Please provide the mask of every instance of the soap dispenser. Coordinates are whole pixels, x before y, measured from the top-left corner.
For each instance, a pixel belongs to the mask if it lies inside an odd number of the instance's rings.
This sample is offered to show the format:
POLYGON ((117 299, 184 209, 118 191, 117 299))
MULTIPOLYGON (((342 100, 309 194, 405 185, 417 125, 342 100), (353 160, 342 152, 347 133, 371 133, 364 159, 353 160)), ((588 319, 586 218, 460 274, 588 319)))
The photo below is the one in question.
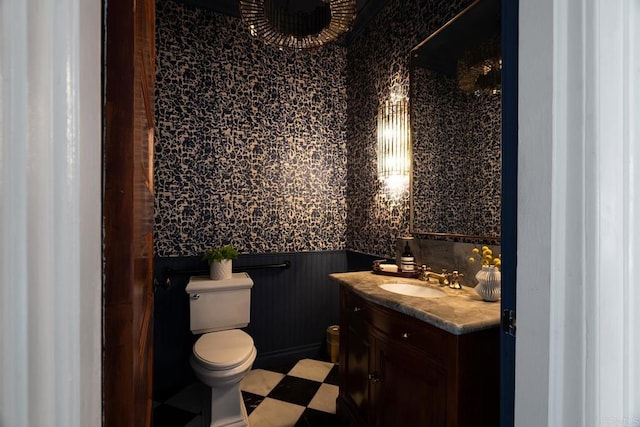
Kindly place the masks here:
POLYGON ((404 249, 400 259, 400 268, 401 272, 406 273, 413 273, 415 270, 415 259, 410 249, 408 241, 406 241, 404 249))

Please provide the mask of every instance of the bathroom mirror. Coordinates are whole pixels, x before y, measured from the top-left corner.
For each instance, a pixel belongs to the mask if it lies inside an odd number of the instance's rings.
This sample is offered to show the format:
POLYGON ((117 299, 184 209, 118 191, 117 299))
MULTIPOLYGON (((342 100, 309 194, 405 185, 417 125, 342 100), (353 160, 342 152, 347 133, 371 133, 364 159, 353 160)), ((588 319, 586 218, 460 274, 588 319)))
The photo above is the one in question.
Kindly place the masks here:
POLYGON ((500 0, 477 0, 411 51, 410 100, 411 126, 414 164, 411 186, 411 233, 417 235, 435 235, 497 241, 500 237, 501 191, 501 40, 500 0))

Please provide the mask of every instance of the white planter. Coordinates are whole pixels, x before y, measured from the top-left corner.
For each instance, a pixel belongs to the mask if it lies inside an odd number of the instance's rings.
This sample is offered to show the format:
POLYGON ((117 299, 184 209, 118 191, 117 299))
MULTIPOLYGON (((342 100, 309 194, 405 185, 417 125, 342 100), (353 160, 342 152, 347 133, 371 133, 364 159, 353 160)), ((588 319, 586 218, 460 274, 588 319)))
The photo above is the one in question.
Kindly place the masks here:
POLYGON ((230 279, 232 276, 232 260, 227 259, 220 261, 213 261, 210 265, 210 279, 215 280, 219 280, 230 279))

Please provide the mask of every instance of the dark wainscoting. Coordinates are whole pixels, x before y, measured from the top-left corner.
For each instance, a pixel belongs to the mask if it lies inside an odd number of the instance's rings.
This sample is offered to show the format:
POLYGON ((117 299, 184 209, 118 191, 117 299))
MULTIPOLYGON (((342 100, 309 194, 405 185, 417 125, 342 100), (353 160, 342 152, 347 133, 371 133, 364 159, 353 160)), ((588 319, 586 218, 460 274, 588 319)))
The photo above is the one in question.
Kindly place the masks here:
MULTIPOLYGON (((253 265, 278 264, 289 261, 291 266, 287 269, 260 269, 248 271, 254 282, 251 305, 251 323, 245 330, 253 337, 258 353, 254 368, 279 366, 306 357, 326 357, 326 327, 338 323, 338 286, 327 277, 330 273, 370 269, 373 256, 347 251, 313 252, 241 255, 234 263, 234 270, 253 265)), ((166 275, 167 270, 207 270, 207 265, 198 257, 168 257, 155 259, 155 273, 157 284, 155 293, 154 328, 154 398, 159 399, 193 381, 193 375, 188 361, 196 338, 189 330, 189 303, 185 288, 190 276, 178 274, 166 275), (165 282, 168 276, 170 283, 165 282)))
POLYGON ((354 271, 362 271, 371 270, 373 261, 375 260, 386 259, 391 263, 395 263, 395 260, 383 257, 383 256, 372 255, 354 251, 348 250, 346 251, 347 267, 347 271, 351 272, 354 271))

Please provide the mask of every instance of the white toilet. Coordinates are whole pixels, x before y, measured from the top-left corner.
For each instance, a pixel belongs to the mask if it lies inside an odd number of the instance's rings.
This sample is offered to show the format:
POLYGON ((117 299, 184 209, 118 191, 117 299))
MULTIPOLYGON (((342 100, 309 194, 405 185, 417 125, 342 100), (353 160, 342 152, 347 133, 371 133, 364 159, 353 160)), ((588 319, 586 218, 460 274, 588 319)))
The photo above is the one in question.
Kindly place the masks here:
POLYGON ((248 325, 250 318, 250 299, 253 280, 245 273, 234 273, 230 279, 220 280, 211 280, 207 277, 191 277, 186 289, 190 299, 190 329, 195 334, 204 334, 194 343, 191 365, 197 378, 211 388, 211 427, 245 427, 249 425, 245 407, 240 390, 240 381, 251 368, 256 356, 256 351, 253 340, 250 336, 238 328, 248 325))

